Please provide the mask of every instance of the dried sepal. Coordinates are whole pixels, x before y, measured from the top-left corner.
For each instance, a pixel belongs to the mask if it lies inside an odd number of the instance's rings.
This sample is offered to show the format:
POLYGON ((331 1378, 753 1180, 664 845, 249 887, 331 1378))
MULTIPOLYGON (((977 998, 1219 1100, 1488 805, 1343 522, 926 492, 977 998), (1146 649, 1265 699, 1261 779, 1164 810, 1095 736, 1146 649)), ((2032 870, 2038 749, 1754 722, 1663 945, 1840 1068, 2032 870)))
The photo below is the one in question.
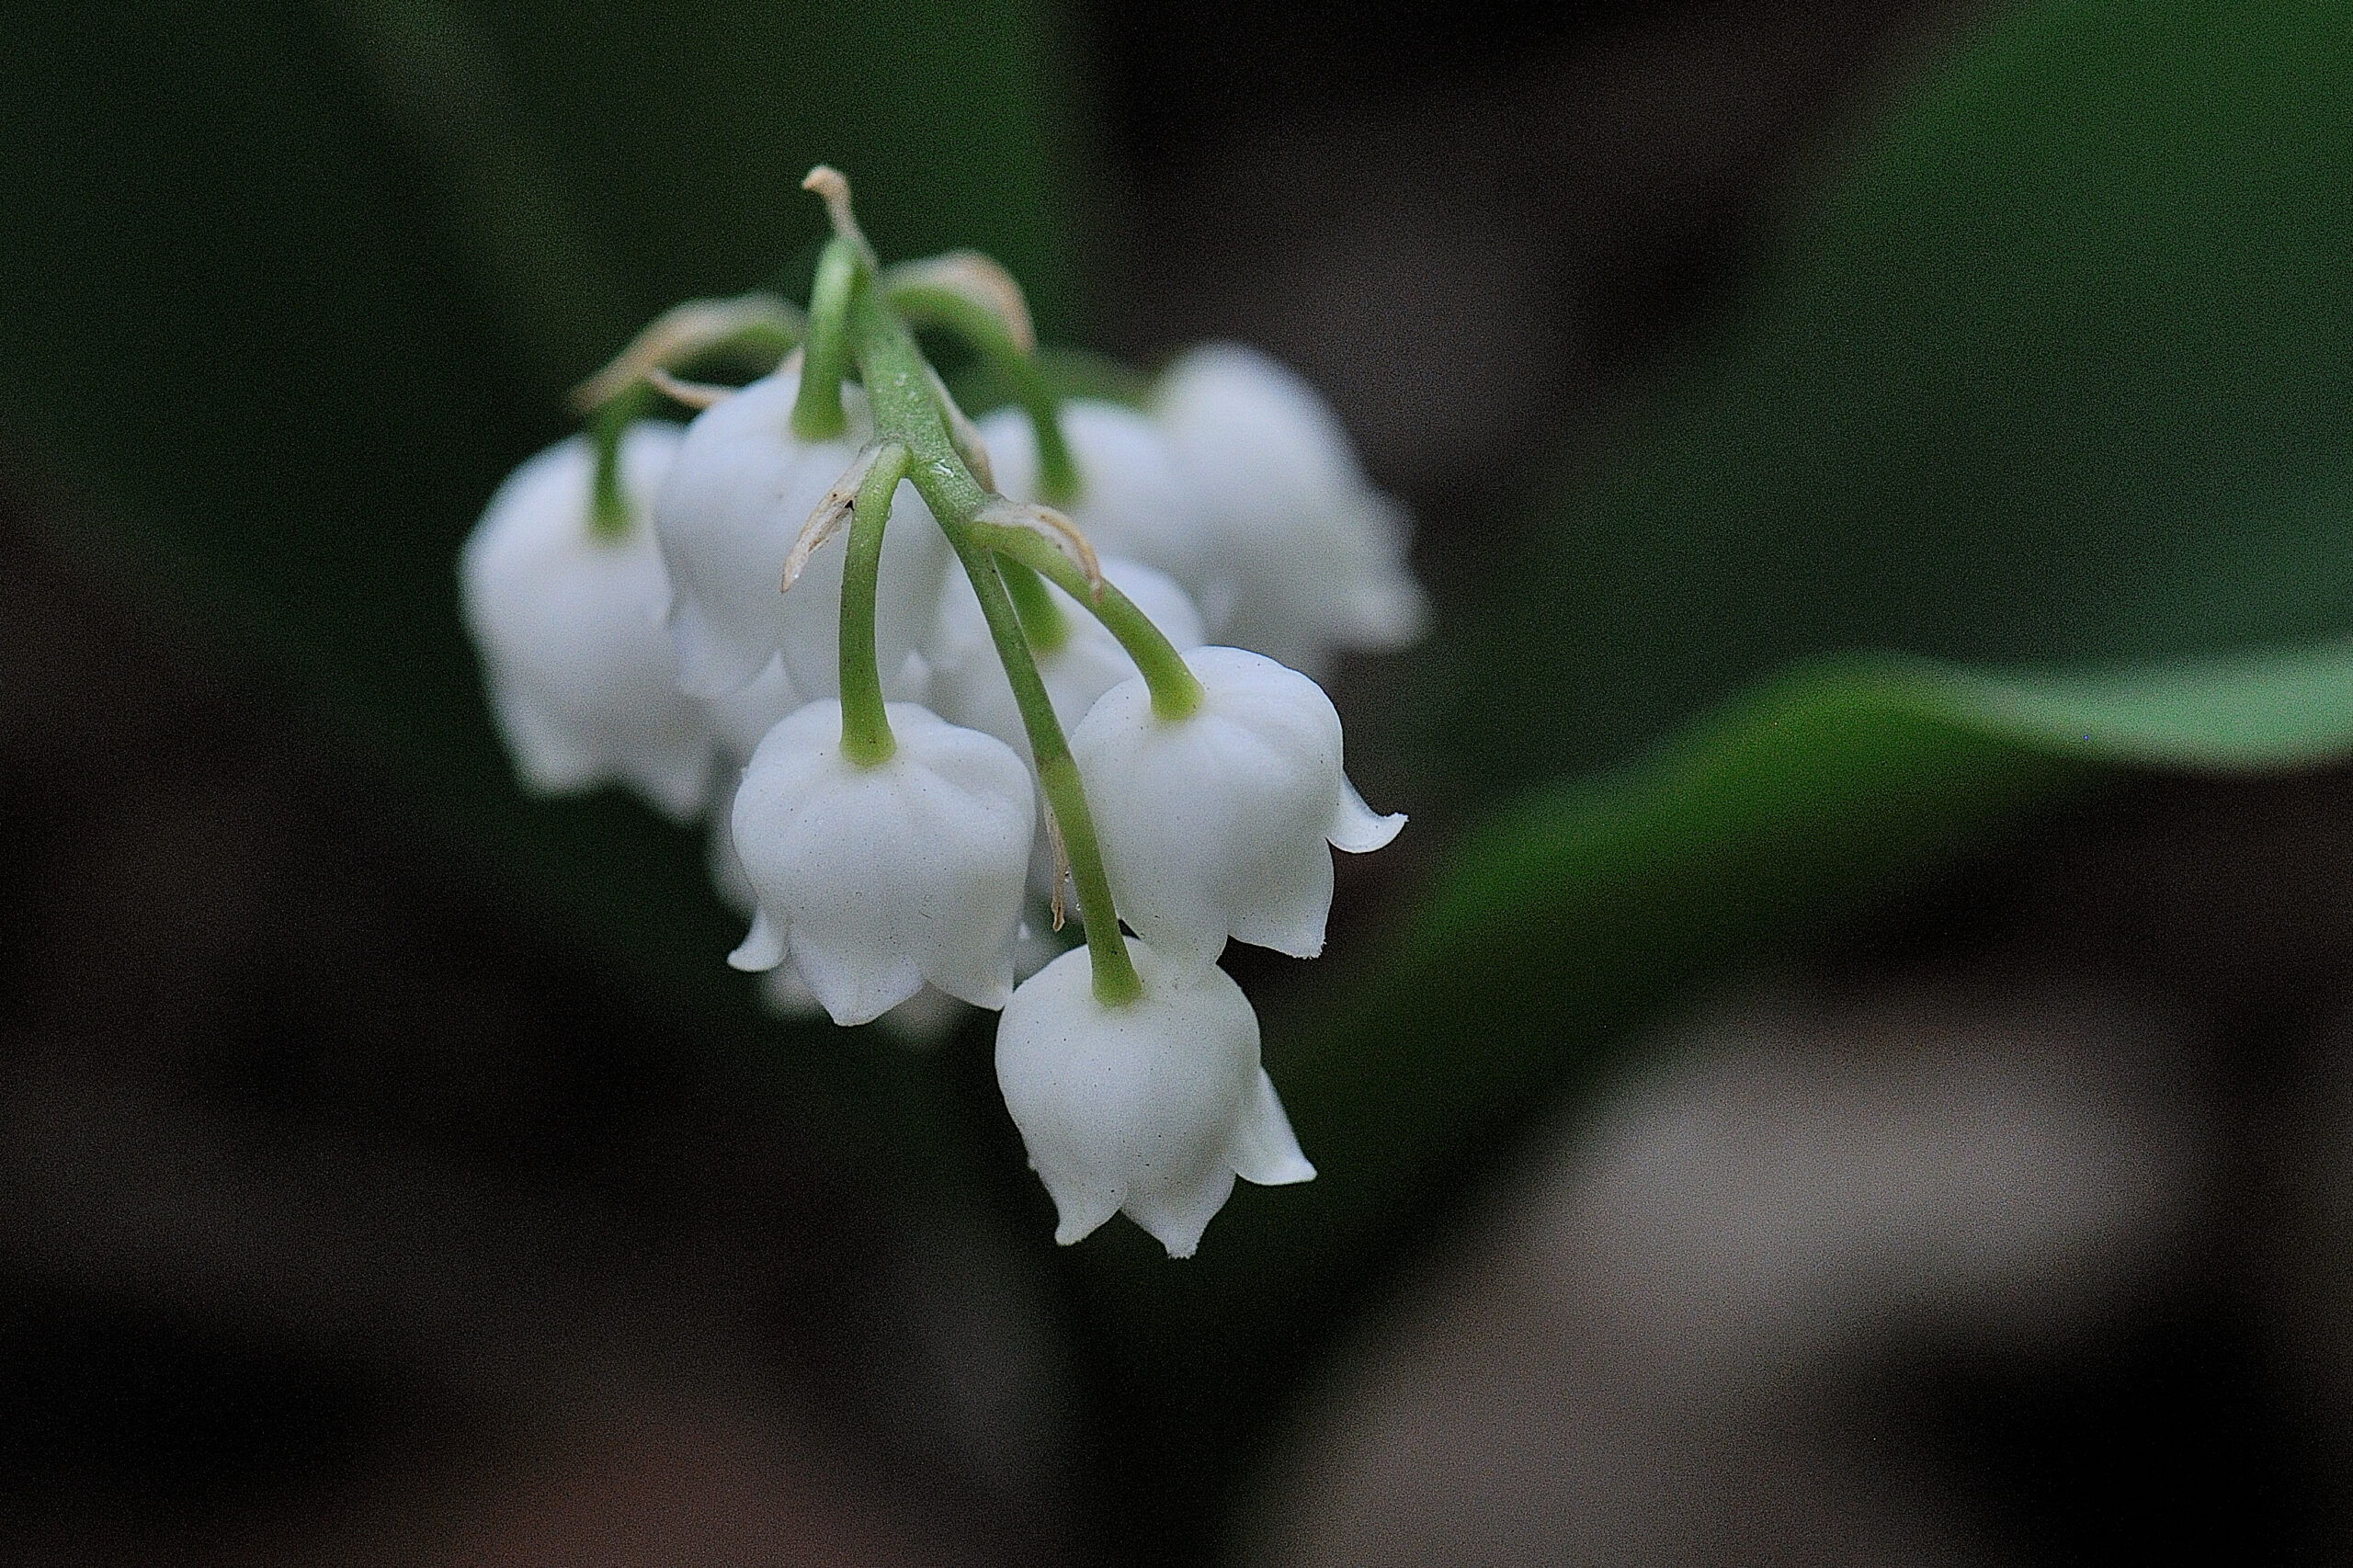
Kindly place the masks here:
POLYGON ((1056 510, 1036 503, 1014 501, 1001 495, 993 495, 973 516, 977 524, 1035 533, 1045 538, 1083 573, 1092 597, 1099 603, 1103 581, 1100 561, 1091 542, 1071 519, 1056 510))
POLYGON ((877 442, 864 447, 847 470, 821 498, 789 551, 782 570, 779 592, 790 591, 801 574, 814 552, 849 520, 858 493, 880 454, 881 447, 877 442))
POLYGON ((582 414, 590 414, 637 382, 652 381, 656 373, 758 326, 771 326, 797 335, 801 325, 801 313, 777 295, 757 291, 733 298, 688 301, 664 312, 642 330, 611 361, 576 387, 571 394, 574 404, 582 414))
POLYGON ((831 225, 837 236, 852 242, 870 256, 871 249, 858 226, 853 211, 850 186, 847 176, 829 165, 820 165, 812 168, 802 182, 803 189, 818 195, 826 206, 831 225))
POLYGON ((1071 874, 1068 854, 1059 824, 1049 803, 1043 812, 1051 865, 1052 886, 1050 897, 1050 910, 1052 930, 1059 934, 1067 923, 1063 889, 1071 874))
POLYGON ((643 377, 645 383, 663 396, 673 402, 699 412, 710 407, 734 394, 739 389, 728 385, 685 381, 656 366, 647 370, 643 377))

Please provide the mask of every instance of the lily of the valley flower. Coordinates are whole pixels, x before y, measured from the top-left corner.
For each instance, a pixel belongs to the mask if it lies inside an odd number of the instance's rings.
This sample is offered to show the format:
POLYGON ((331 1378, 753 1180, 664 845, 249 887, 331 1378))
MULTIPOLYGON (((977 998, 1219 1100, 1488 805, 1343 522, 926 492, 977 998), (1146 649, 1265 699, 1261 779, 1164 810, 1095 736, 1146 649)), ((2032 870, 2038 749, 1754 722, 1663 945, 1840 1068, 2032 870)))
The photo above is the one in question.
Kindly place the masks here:
MULTIPOLYGON (((841 439, 811 442, 793 436, 790 423, 800 381, 798 359, 705 410, 691 425, 655 509, 655 524, 674 590, 673 629, 682 683, 696 696, 719 699, 745 687, 779 652, 791 687, 806 698, 838 692, 838 614, 845 546, 839 538, 817 549, 790 593, 780 592, 785 561, 814 509, 853 465, 870 426, 857 388, 844 390, 851 430, 841 439)), ((949 556, 949 547, 911 486, 897 493, 881 559, 877 635, 882 670, 898 672, 931 624, 949 556)))
POLYGON ((1095 995, 1086 953, 1078 949, 1055 960, 1017 990, 999 1024, 995 1051, 998 1083, 1037 1172, 1058 1208, 1057 1242, 1069 1245, 1123 1210, 1176 1257, 1191 1256, 1207 1224, 1225 1203, 1236 1176, 1264 1185, 1295 1184, 1313 1177, 1260 1060, 1257 1017, 1237 985, 1221 969, 1173 965, 1143 942, 1128 945, 1144 992, 1137 1000, 1108 1006, 1095 995))
POLYGON ((1406 818, 1372 813, 1344 776, 1340 722, 1329 699, 1313 681, 1262 655, 1235 648, 1208 647, 1184 655, 1205 694, 1197 710, 1179 720, 1160 719, 1141 677, 1105 692, 1071 735, 1072 752, 1086 779, 1112 893, 1121 915, 1165 960, 1194 968, 1213 962, 1228 937, 1305 959, 1321 953, 1334 877, 1327 846, 1358 854, 1380 848, 1395 837, 1406 818))
MULTIPOLYGON (((678 690, 676 659, 659 622, 669 597, 663 562, 642 516, 615 538, 597 532, 589 518, 595 457, 585 437, 574 437, 541 452, 519 467, 496 492, 460 555, 463 613, 481 654, 493 714, 524 783, 540 793, 563 794, 621 781, 674 821, 689 819, 702 808, 711 771, 712 739, 703 712, 678 690)), ((642 513, 679 449, 676 426, 643 422, 624 433, 619 472, 623 492, 642 513)))
POLYGON ((921 706, 892 703, 886 709, 897 745, 887 761, 863 767, 842 755, 840 703, 824 699, 805 705, 774 727, 757 748, 736 791, 731 824, 733 849, 757 902, 751 931, 728 961, 738 969, 765 971, 790 959, 836 1024, 864 1023, 915 994, 926 981, 959 999, 989 1008, 1002 1007, 1012 993, 1015 937, 1020 919, 1036 806, 1029 770, 1010 748, 992 736, 949 724, 921 706))
POLYGON ((1322 674, 1334 649, 1389 650, 1414 641, 1427 617, 1424 596, 1404 562, 1408 529, 1404 508, 1369 483, 1336 415, 1305 381, 1255 348, 1214 343, 1190 350, 1171 366, 1154 392, 1154 415, 1187 478, 1201 495, 1211 556, 1223 564, 1232 588, 1220 637, 1314 676, 1322 674))
POLYGON ((759 972, 771 1007, 937 1038, 972 1006, 999 1009, 998 1081, 1070 1244, 1125 1210, 1177 1256, 1189 1256, 1238 1179, 1278 1185, 1313 1177, 1260 1060, 1256 1016, 1215 960, 1230 938, 1310 957, 1322 949, 1333 886, 1332 851, 1379 848, 1405 819, 1372 813, 1344 775, 1340 720, 1311 676, 1339 648, 1392 648, 1419 630, 1423 599, 1405 567, 1404 514, 1370 484, 1328 409, 1298 378, 1251 350, 1215 346, 1180 358, 1144 409, 1057 395, 1017 286, 990 262, 967 256, 884 268, 857 222, 846 177, 822 165, 806 179, 831 218, 805 313, 767 299, 672 312, 578 394, 603 442, 660 395, 702 410, 689 427, 628 430, 620 447, 572 441, 524 465, 497 495, 462 558, 465 599, 501 728, 528 782, 552 790, 619 778, 681 819, 710 804, 710 873, 751 926, 729 962, 759 972), (1002 377, 1019 406, 968 422, 913 333, 952 333, 1002 377), (678 379, 720 357, 787 355, 775 372, 737 391, 678 379))

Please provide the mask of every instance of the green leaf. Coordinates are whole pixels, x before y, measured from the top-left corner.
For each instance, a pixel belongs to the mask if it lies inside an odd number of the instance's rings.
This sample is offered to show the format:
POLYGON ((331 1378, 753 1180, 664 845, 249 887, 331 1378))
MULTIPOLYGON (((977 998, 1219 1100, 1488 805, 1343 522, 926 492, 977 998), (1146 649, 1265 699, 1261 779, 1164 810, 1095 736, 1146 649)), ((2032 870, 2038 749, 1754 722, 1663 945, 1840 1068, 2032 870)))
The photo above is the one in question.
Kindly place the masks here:
POLYGON ((2140 767, 2265 771, 2353 756, 2353 642, 2297 651, 2059 675, 2000 674, 1902 657, 1848 657, 1790 672, 1741 696, 1634 767, 1538 794, 1463 845, 1396 937, 1267 1022, 1268 1064, 1320 1176, 1303 1187, 1239 1188, 1192 1262, 1172 1267, 1139 1233, 1094 1240, 1081 1275, 1137 1448, 1125 1454, 1138 1518, 1178 1518, 1251 1452, 1245 1437, 1301 1367, 1300 1349, 1341 1325, 1398 1255, 1451 1213, 1468 1179, 1529 1120, 1591 1084, 1634 1032, 1727 969, 1792 951, 1884 897, 1951 868, 2033 813, 2140 767))
POLYGON ((1534 535, 1469 623, 1445 632, 1449 736, 1483 787, 1608 759, 1617 770, 1542 788, 1469 837, 1393 939, 1268 1026, 1268 1056, 1321 1178, 1302 1190, 1240 1196, 1184 1275, 1108 1265, 1114 1311, 1152 1316, 1163 1354, 1180 1359, 1351 1275, 1352 1261, 1427 1214, 1500 1131, 1572 1091, 1610 1041, 1729 964, 1790 947, 1984 845, 2048 802, 2131 767, 2270 770, 2353 751, 2353 22, 2341 6, 2054 0, 2009 9, 1919 82, 1790 233, 1717 349, 1534 535), (2062 675, 1989 674, 1986 664, 2067 668, 2062 675))
POLYGON ((2071 0, 2007 7, 1901 103, 1789 231, 1711 353, 1592 476, 1561 497, 1491 597, 1449 631, 1454 722, 1489 744, 1464 765, 1529 783, 1631 755, 1745 681, 1802 656, 1859 646, 2007 664, 2138 659, 2321 639, 2344 631, 2353 608, 2353 26, 2342 4, 2071 0))
POLYGON ((1736 699, 1635 767, 1540 794, 1464 845, 1400 940, 1355 982, 1336 1019, 1288 1018, 1287 1077, 1295 1119, 1328 1169, 1308 1199, 1265 1211, 1286 1230, 1286 1270, 1319 1250, 1336 1263, 1387 1214, 1418 1206, 1413 1192, 1470 1137, 1578 1073, 1605 1043, 1725 966, 1807 939, 1874 900, 1944 869, 2036 810, 2129 770, 2273 771, 2353 756, 2353 642, 2309 648, 2061 674, 2000 674, 1911 658, 1848 657, 1790 672, 1736 699))
POLYGON ((1784 234, 1736 311, 1636 426, 1444 603, 1432 658, 1409 671, 1427 722, 1419 798, 1474 803, 1535 791, 1469 837, 1393 937, 1267 1022, 1268 1063, 1321 1176, 1299 1189, 1240 1189, 1191 1265, 1173 1269, 1127 1234, 1097 1243, 1080 1267, 1138 1440, 1125 1457, 1140 1543, 1173 1528, 1249 1459, 1248 1435, 1316 1344, 1529 1119, 1568 1105, 1634 1029, 1729 966, 1787 951, 1986 846, 2035 812, 2134 767, 2269 770, 2353 753, 2353 22, 2341 4, 2050 0, 2004 7, 1908 88, 1784 234), (2104 671, 2041 676, 1988 674, 1985 665, 2104 671))

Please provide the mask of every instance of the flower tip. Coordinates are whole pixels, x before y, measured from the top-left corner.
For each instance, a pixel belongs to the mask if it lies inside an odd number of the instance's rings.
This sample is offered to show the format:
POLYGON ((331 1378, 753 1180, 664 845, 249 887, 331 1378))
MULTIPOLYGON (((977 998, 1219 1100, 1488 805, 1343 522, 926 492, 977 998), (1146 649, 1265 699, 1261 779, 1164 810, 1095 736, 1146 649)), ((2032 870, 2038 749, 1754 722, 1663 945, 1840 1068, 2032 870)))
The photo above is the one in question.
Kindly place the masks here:
POLYGON ((727 963, 738 971, 754 972, 773 970, 784 960, 784 944, 763 910, 756 914, 751 927, 743 942, 728 955, 727 963))
POLYGON ((1134 1216, 1146 1231, 1164 1245, 1167 1257, 1173 1260, 1189 1259, 1195 1256, 1209 1221, 1215 1214, 1211 1213, 1177 1220, 1158 1217, 1148 1222, 1141 1216, 1134 1216))
MULTIPOLYGON (((1118 1212, 1124 1196, 1116 1192, 1081 1191, 1066 1195, 1049 1183, 1049 1192, 1057 1207, 1057 1225, 1053 1237, 1058 1245, 1070 1246, 1090 1235, 1118 1212)), ((1030 1162, 1032 1170, 1039 1170, 1034 1159, 1030 1162)))
POLYGON ((801 183, 801 188, 818 195, 826 206, 831 224, 837 235, 864 246, 865 241, 854 217, 849 182, 842 173, 829 165, 821 164, 813 167, 801 183))
POLYGON ((1260 1069, 1249 1112, 1238 1131, 1233 1154, 1234 1170, 1241 1178, 1261 1186, 1294 1185, 1315 1179, 1316 1168, 1305 1158, 1269 1075, 1260 1069))
POLYGON ((1342 799, 1326 836, 1334 847, 1351 854, 1368 853, 1382 848, 1394 840, 1407 822, 1407 815, 1402 812, 1381 814, 1373 812, 1350 782, 1344 778, 1342 799))

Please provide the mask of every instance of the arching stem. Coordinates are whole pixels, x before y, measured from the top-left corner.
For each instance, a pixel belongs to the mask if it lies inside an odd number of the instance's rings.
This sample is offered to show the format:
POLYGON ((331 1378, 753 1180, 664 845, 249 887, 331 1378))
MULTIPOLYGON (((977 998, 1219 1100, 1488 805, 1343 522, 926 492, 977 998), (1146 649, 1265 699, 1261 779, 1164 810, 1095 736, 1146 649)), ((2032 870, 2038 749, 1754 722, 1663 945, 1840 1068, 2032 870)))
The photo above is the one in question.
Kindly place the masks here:
POLYGON ((1052 654, 1067 644, 1071 633, 1067 616, 1035 572, 1017 562, 1000 556, 997 567, 1018 615, 1029 646, 1040 654, 1052 654))
POLYGON ((1090 953, 1094 994, 1107 1006, 1137 1000, 1143 992, 1120 931, 1083 783, 993 555, 969 539, 949 534, 974 589, 1023 719, 1036 765, 1040 786, 1063 841, 1090 953))
POLYGON ((849 363, 848 340, 849 315, 867 264, 860 244, 837 234, 821 253, 809 310, 801 380, 791 419, 792 432, 805 441, 837 437, 847 426, 840 389, 849 363))
POLYGON ((1095 994, 1106 1005, 1122 1005, 1141 997, 1142 986, 1121 933, 1083 784, 994 555, 975 539, 972 518, 992 498, 956 450, 926 364, 904 324, 866 287, 852 291, 848 338, 880 435, 904 446, 913 459, 905 475, 922 495, 966 569, 1023 719, 1042 793, 1065 845, 1090 956, 1095 994))
POLYGON ((1093 613, 1128 652, 1148 686, 1154 715, 1164 721, 1181 720, 1198 711, 1206 693, 1172 642, 1116 585, 1105 580, 1097 589, 1079 568, 1046 537, 1028 529, 997 524, 979 524, 973 530, 980 542, 1043 576, 1093 613))
POLYGON ((889 290, 890 305, 916 324, 939 327, 955 335, 979 354, 1006 380, 1034 428, 1039 460, 1039 499, 1061 506, 1076 498, 1081 482, 1059 422, 1059 399, 1035 357, 1022 348, 1001 318, 979 301, 936 284, 904 283, 889 290))
POLYGON ((860 483, 854 502, 844 564, 838 638, 843 756, 861 767, 874 767, 889 760, 895 751, 879 667, 876 624, 880 559, 892 496, 912 461, 908 447, 892 440, 881 447, 860 483))

